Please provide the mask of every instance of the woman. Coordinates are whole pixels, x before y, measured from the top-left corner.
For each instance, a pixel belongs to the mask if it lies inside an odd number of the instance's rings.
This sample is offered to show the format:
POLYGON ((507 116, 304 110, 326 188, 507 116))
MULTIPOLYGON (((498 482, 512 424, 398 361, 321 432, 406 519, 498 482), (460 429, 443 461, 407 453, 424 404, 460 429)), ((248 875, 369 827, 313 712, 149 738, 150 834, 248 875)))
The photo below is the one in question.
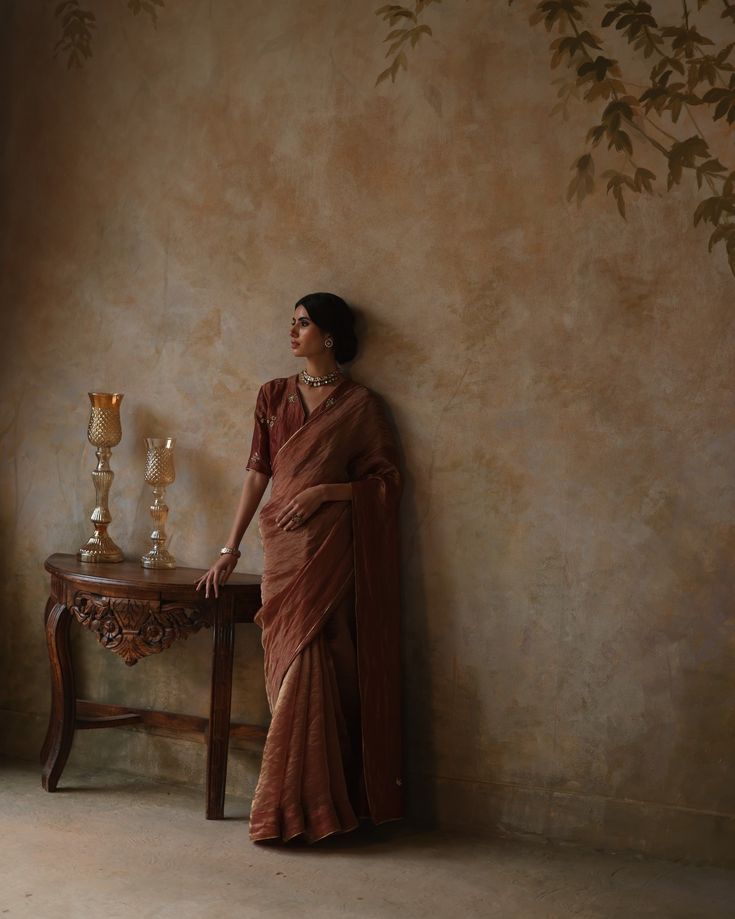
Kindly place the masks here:
POLYGON ((339 365, 352 360, 357 348, 352 313, 344 300, 330 293, 314 293, 297 301, 291 326, 291 353, 307 362, 299 374, 269 381, 258 390, 252 445, 238 511, 221 557, 196 584, 208 593, 226 581, 240 557, 238 547, 272 476, 272 495, 259 514, 259 530, 264 548, 264 570, 261 583, 262 605, 253 620, 262 628, 267 698, 272 715, 250 816, 250 838, 254 841, 304 839, 309 842, 356 828, 362 818, 378 824, 403 817, 400 710, 398 506, 402 486, 393 438, 377 397, 366 387, 343 376, 339 365))

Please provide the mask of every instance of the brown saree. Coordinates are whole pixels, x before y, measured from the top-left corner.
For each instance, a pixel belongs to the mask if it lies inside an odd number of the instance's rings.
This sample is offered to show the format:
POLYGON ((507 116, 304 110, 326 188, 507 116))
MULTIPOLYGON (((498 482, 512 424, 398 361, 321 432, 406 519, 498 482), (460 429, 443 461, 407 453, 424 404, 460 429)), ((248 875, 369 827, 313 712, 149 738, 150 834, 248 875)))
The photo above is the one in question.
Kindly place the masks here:
POLYGON ((367 388, 345 378, 307 417, 295 376, 267 382, 258 393, 252 450, 247 467, 273 476, 271 497, 260 511, 259 528, 264 548, 263 603, 254 620, 262 629, 267 697, 272 715, 250 817, 250 838, 254 841, 273 839, 287 841, 301 834, 309 842, 356 828, 361 817, 379 823, 403 817, 400 699, 400 661, 398 505, 402 486, 393 438, 377 397, 367 388), (286 532, 275 524, 275 517, 289 500, 311 485, 352 482, 352 501, 325 502, 300 527, 286 532))

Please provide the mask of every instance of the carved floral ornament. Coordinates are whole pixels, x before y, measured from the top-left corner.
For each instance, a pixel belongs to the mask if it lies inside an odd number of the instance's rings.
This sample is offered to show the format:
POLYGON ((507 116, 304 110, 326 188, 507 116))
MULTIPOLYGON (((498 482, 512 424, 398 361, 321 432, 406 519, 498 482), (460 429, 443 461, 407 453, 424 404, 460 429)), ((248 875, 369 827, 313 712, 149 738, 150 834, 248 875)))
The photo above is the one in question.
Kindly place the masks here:
POLYGON ((76 591, 70 610, 81 625, 94 633, 102 646, 120 655, 128 666, 132 666, 143 657, 162 652, 168 648, 178 639, 184 639, 204 626, 209 627, 211 622, 196 608, 185 607, 174 603, 162 604, 157 600, 113 598, 81 591, 76 591))

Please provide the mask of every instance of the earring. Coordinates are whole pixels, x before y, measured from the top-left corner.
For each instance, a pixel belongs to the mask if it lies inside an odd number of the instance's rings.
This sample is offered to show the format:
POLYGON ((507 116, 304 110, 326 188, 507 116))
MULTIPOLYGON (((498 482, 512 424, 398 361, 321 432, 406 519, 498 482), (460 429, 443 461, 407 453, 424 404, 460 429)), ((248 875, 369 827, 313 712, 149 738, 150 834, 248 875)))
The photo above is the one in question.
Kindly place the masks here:
POLYGON ((333 347, 334 343, 333 339, 329 336, 324 342, 325 347, 329 349, 333 347))

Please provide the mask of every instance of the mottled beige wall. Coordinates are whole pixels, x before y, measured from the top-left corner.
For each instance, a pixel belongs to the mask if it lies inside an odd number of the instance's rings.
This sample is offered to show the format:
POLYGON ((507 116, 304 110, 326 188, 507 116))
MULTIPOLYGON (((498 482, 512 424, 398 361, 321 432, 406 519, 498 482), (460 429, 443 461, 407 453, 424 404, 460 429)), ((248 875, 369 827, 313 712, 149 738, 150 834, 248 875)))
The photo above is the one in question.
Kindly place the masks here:
MULTIPOLYGON (((254 397, 260 381, 295 370, 287 345, 291 304, 304 292, 330 288, 353 302, 363 315, 364 351, 351 372, 387 398, 401 437, 408 478, 403 509, 405 710, 409 785, 415 815, 483 830, 491 828, 672 854, 721 859, 735 836, 732 577, 735 558, 733 363, 733 281, 721 254, 707 255, 705 230, 690 225, 697 192, 689 180, 672 194, 642 199, 622 222, 602 189, 580 209, 564 200, 571 167, 593 115, 577 107, 568 125, 547 115, 554 101, 544 33, 527 26, 528 3, 447 2, 430 13, 436 36, 422 44, 397 82, 374 87, 385 29, 365 2, 168 1, 156 31, 118 5, 89 1, 100 15, 92 60, 78 72, 53 59, 53 3, 5 3, 9 19, 4 66, 7 139, 2 178, 4 316, 2 437, 3 687, 0 716, 5 750, 36 757, 48 717, 48 676, 41 620, 48 585, 41 563, 53 551, 75 551, 88 534, 94 454, 85 439, 88 389, 123 390, 124 440, 114 452, 113 534, 133 558, 147 544, 149 490, 141 483, 144 434, 175 434, 179 477, 169 492, 171 545, 182 565, 207 566, 228 532, 248 451, 254 397)), ((210 634, 204 633, 131 671, 84 633, 74 643, 83 695, 206 715, 210 634)), ((202 781, 203 746, 133 730, 78 734, 71 756, 77 762, 120 765, 171 780, 202 781)), ((244 627, 239 634, 233 718, 266 721, 259 635, 244 627)), ((229 790, 249 795, 257 773, 258 749, 246 746, 232 752, 229 790)), ((240 569, 259 571, 261 552, 254 526, 246 538, 240 569)))

